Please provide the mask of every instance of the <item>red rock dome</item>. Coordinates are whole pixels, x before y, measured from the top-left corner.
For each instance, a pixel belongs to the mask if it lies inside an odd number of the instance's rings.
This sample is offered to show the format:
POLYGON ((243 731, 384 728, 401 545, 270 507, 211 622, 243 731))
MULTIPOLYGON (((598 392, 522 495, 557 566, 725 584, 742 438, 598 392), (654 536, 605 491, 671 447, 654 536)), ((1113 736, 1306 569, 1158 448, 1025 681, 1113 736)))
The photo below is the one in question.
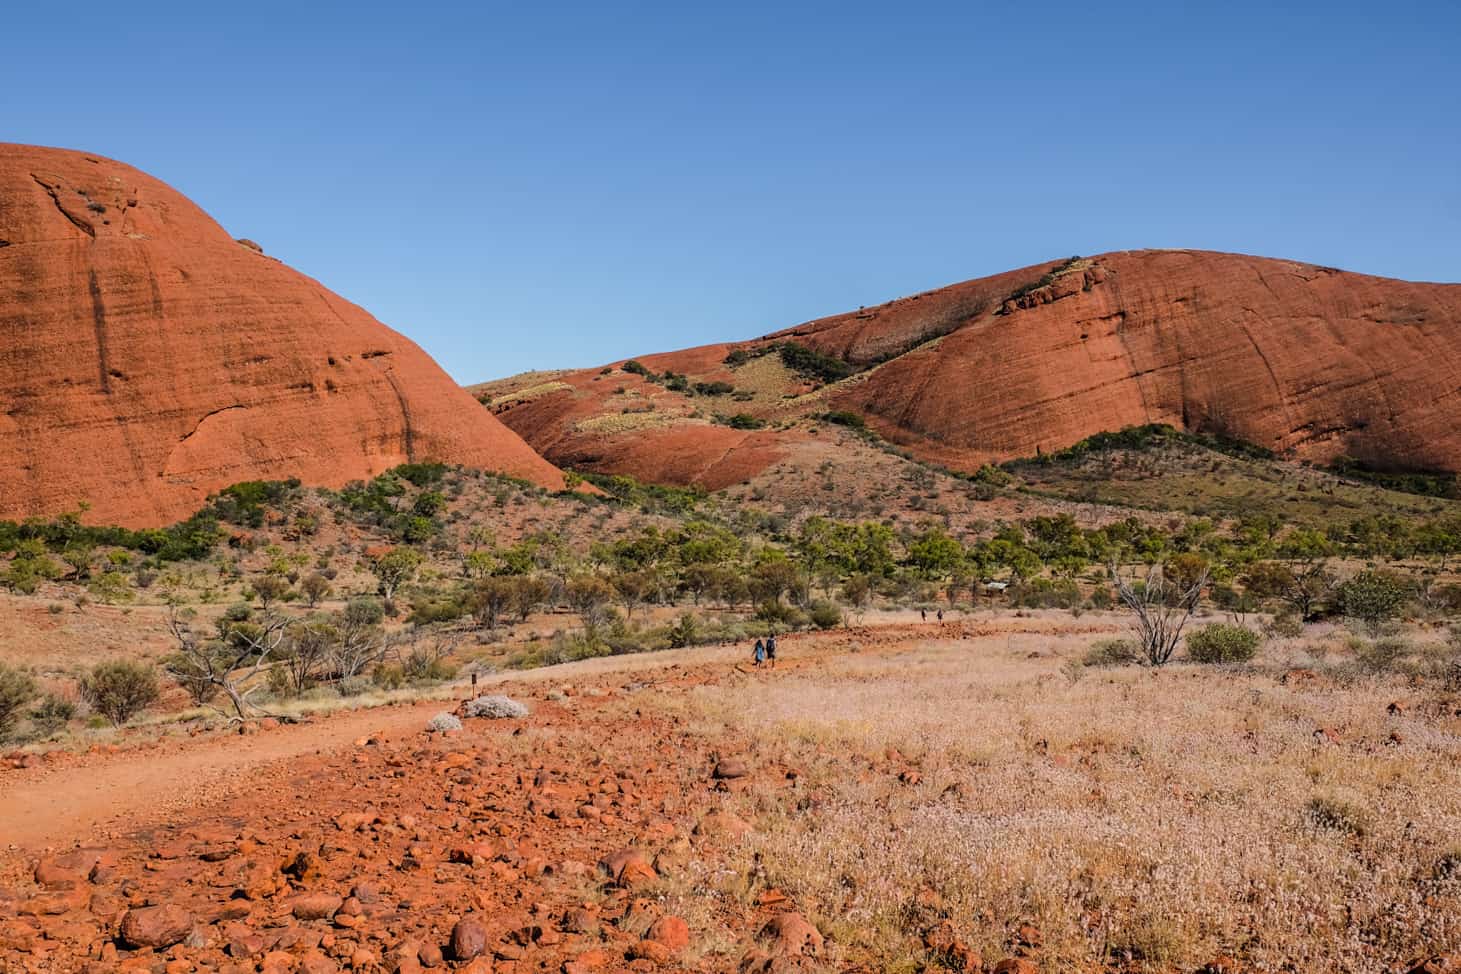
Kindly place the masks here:
POLYGON ((169 523, 195 511, 209 493, 236 481, 296 477, 310 484, 337 486, 409 461, 435 460, 506 472, 557 489, 563 476, 457 386, 420 348, 318 283, 265 255, 257 243, 236 240, 193 203, 166 185, 122 163, 75 151, 0 144, 0 519, 54 514, 90 503, 89 520, 139 526, 169 523))

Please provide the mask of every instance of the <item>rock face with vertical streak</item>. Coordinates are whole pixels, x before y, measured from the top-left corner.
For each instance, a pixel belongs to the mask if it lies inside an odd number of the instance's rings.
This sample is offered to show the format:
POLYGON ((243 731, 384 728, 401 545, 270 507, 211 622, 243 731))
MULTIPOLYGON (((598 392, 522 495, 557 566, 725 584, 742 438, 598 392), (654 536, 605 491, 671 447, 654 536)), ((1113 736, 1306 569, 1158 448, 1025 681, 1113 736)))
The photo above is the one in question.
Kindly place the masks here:
POLYGON ((192 514, 212 491, 241 480, 297 477, 307 483, 334 487, 408 461, 434 460, 505 472, 555 489, 563 476, 459 388, 420 348, 315 281, 265 255, 257 243, 235 240, 202 210, 168 186, 124 164, 80 152, 0 143, 0 519, 55 514, 89 503, 88 520, 143 526, 164 524, 192 514))
POLYGON ((754 476, 798 449, 809 418, 830 412, 855 413, 881 437, 923 459, 970 472, 983 464, 1063 449, 1093 434, 1151 423, 1246 441, 1286 457, 1323 464, 1350 457, 1377 469, 1461 472, 1461 286, 1393 280, 1285 260, 1198 251, 1119 252, 1036 265, 813 321, 754 340, 638 357, 651 371, 756 391, 740 400, 697 397, 621 372, 593 369, 491 383, 475 389, 503 421, 553 461, 660 482, 697 483, 713 489, 754 476), (824 383, 778 366, 777 349, 788 341, 838 360, 847 377, 824 383), (749 433, 704 424, 695 413, 744 412, 775 427, 749 433), (627 409, 652 409, 653 426, 625 431, 613 417, 627 409))

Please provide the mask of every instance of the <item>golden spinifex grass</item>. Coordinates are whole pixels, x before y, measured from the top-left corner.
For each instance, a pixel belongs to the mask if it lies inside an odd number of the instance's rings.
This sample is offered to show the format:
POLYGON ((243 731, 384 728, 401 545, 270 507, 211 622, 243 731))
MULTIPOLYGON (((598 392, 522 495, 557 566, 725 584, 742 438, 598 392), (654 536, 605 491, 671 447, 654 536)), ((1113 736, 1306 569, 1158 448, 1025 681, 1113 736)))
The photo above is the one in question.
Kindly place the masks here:
POLYGON ((783 764, 799 772, 794 789, 767 780, 739 800, 758 830, 739 851, 746 876, 787 893, 824 928, 835 961, 914 966, 922 957, 921 933, 938 915, 918 903, 920 890, 936 893, 960 934, 989 960, 1000 957, 1021 921, 1039 927, 1046 970, 1089 970, 1118 959, 1151 970, 1191 969, 1225 952, 1265 969, 1377 971, 1416 955, 1461 949, 1461 730, 1444 687, 1415 687, 1394 676, 1325 676, 1283 684, 1278 649, 1244 670, 1177 664, 1158 670, 1129 667, 1096 670, 1062 665, 1083 655, 1088 636, 1027 636, 925 644, 898 655, 854 655, 691 694, 684 717, 709 736, 746 737, 762 766, 783 764), (1397 697, 1412 701, 1399 715, 1386 710, 1397 697))

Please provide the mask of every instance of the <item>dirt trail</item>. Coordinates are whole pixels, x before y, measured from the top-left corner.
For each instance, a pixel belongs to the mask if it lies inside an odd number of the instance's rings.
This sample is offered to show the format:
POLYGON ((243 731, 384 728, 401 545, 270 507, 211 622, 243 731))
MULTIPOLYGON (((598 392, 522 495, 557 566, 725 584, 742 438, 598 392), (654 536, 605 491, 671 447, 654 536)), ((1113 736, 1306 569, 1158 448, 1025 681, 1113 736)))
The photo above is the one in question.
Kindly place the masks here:
MULTIPOLYGON (((344 712, 252 735, 219 734, 108 753, 86 754, 28 769, 0 772, 0 856, 100 840, 173 819, 183 809, 199 809, 235 795, 270 766, 302 755, 331 753, 377 731, 389 734, 419 731, 432 714, 454 707, 450 700, 439 699, 344 712)), ((749 671, 746 646, 707 646, 640 655, 597 658, 541 669, 484 676, 477 690, 540 695, 544 684, 588 686, 644 678, 654 671, 698 672, 701 679, 749 671)), ((1101 623, 1071 624, 1068 620, 1034 619, 915 624, 913 612, 879 619, 875 625, 819 634, 782 636, 784 672, 841 649, 848 640, 865 640, 869 649, 891 650, 911 639, 1024 631, 1044 632, 1075 628, 1101 629, 1101 623)), ((463 683, 456 687, 464 698, 472 691, 463 683)))
POLYGON ((430 715, 445 708, 440 700, 417 704, 361 710, 248 736, 214 735, 178 748, 172 745, 142 755, 129 751, 85 758, 79 766, 44 767, 0 776, 0 836, 7 846, 31 849, 102 838, 130 827, 167 818, 178 811, 226 798, 258 768, 303 754, 337 750, 370 733, 422 727, 430 715))

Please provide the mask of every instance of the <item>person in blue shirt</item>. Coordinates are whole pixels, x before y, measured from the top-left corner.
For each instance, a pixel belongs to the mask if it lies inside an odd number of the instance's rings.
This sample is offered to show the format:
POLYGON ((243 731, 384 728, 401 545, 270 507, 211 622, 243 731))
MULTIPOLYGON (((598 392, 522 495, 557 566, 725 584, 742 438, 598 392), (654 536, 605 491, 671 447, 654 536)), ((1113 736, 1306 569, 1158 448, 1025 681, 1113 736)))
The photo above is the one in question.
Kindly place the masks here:
POLYGON ((766 651, 762 640, 757 639, 754 649, 754 665, 758 667, 762 665, 766 657, 766 651))

